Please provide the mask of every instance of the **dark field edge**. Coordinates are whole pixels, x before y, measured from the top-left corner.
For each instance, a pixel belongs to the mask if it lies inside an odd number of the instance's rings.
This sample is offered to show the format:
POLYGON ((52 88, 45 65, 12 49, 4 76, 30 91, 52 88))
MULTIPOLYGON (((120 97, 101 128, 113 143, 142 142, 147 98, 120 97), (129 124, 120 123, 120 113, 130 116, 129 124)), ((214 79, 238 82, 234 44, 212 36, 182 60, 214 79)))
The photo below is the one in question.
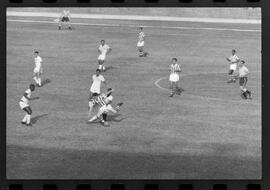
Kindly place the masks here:
POLYGON ((216 2, 212 0, 192 0, 192 2, 186 3, 175 0, 160 0, 155 3, 147 3, 143 0, 125 0, 124 3, 114 3, 109 0, 90 0, 90 3, 79 3, 75 0, 57 0, 56 3, 45 3, 41 0, 22 0, 24 3, 11 3, 7 0, 0 0, 0 71, 1 99, 0 103, 1 115, 0 138, 0 190, 7 189, 9 184, 22 184, 25 190, 41 190, 43 184, 57 184, 57 189, 64 190, 75 190, 78 184, 91 184, 91 189, 106 190, 110 189, 110 184, 125 184, 126 189, 131 190, 143 190, 146 183, 147 184, 158 184, 160 190, 169 190, 178 189, 179 184, 193 184, 193 190, 212 190, 214 184, 227 184, 228 190, 247 190, 247 184, 261 184, 261 190, 270 190, 270 125, 268 116, 270 112, 269 105, 270 107, 270 87, 269 67, 270 61, 269 53, 270 51, 270 11, 270 1, 266 0, 261 0, 258 2, 249 2, 246 0, 228 0, 224 3, 216 2), (262 47, 263 45, 262 52, 263 53, 262 60, 263 65, 262 68, 262 118, 262 156, 262 180, 90 180, 92 179, 86 180, 6 180, 6 7, 59 7, 63 6, 82 7, 119 7, 123 6, 128 7, 175 7, 179 6, 186 7, 262 7, 262 47))

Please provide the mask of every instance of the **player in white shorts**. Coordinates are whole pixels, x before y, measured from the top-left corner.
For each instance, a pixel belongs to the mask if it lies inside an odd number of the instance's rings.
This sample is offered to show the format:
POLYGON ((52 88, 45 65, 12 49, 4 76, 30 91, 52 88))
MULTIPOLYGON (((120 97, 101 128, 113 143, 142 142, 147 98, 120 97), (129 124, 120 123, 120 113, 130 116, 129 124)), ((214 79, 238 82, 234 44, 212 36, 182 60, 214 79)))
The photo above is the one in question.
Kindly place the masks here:
POLYGON ((62 27, 62 23, 65 23, 65 21, 68 25, 68 29, 70 29, 71 31, 72 27, 71 29, 70 18, 70 11, 68 10, 64 10, 60 16, 58 24, 58 28, 60 31, 62 27))
POLYGON ((243 60, 241 60, 239 66, 239 71, 238 75, 240 88, 241 92, 241 97, 244 99, 251 99, 251 93, 246 87, 248 79, 247 77, 249 73, 249 72, 248 68, 244 65, 245 63, 245 61, 243 60))
POLYGON ((170 83, 171 93, 169 97, 173 97, 174 95, 174 94, 178 93, 180 95, 182 91, 182 89, 180 89, 178 85, 179 81, 179 75, 181 71, 181 69, 178 63, 177 62, 177 58, 172 58, 172 64, 170 66, 170 74, 169 79, 170 83))
POLYGON ((99 43, 101 43, 98 49, 99 54, 98 58, 98 62, 99 66, 98 69, 102 70, 100 71, 105 71, 106 69, 104 65, 104 63, 106 59, 107 53, 108 55, 111 51, 112 50, 111 47, 109 47, 106 43, 105 45, 105 40, 101 40, 101 42, 99 43))
POLYGON ((92 122, 98 119, 100 119, 102 124, 106 126, 110 126, 109 125, 107 121, 107 115, 109 112, 116 113, 120 110, 120 107, 123 103, 118 104, 114 109, 111 105, 113 98, 113 96, 111 95, 113 91, 113 89, 109 88, 106 94, 102 94, 97 97, 94 101, 94 103, 99 105, 99 109, 98 113, 89 120, 89 122, 92 122))
POLYGON ((92 101, 93 99, 99 95, 100 95, 101 89, 101 84, 104 83, 106 84, 106 82, 104 78, 100 73, 100 70, 98 69, 97 68, 96 72, 97 73, 92 76, 92 84, 90 89, 89 100, 88 98, 89 103, 89 107, 88 108, 89 112, 88 117, 90 117, 91 112, 94 106, 93 102, 92 101))
POLYGON ((228 58, 226 58, 228 62, 230 62, 229 74, 229 78, 227 82, 228 83, 236 82, 235 73, 237 69, 237 64, 238 64, 240 60, 236 54, 236 50, 233 49, 232 51, 232 55, 228 58))
POLYGON ((29 87, 30 88, 26 90, 24 94, 19 103, 20 108, 24 111, 26 112, 26 114, 21 122, 23 124, 27 124, 25 125, 29 126, 33 125, 31 123, 31 118, 32 110, 30 106, 29 105, 29 101, 32 100, 39 99, 39 97, 37 97, 31 98, 31 93, 35 90, 35 86, 34 84, 30 84, 29 87))
POLYGON ((34 57, 35 67, 33 71, 33 78, 37 86, 40 87, 42 86, 41 75, 43 72, 42 63, 42 59, 39 55, 39 52, 37 51, 34 52, 35 58, 34 57))
POLYGON ((149 55, 150 54, 144 51, 145 39, 145 33, 143 31, 143 27, 139 27, 139 31, 140 29, 138 36, 137 48, 139 52, 139 57, 145 57, 149 55))

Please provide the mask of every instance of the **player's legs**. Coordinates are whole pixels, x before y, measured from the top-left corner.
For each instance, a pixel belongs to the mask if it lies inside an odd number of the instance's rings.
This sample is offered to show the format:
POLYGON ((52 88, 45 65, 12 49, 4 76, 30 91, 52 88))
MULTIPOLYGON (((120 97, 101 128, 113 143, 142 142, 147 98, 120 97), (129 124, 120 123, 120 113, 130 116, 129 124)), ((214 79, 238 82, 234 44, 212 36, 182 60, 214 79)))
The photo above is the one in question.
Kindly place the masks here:
POLYGON ((38 71, 37 76, 38 86, 41 87, 41 81, 42 83, 41 78, 41 73, 39 72, 38 71))
POLYGON ((38 85, 39 84, 38 75, 36 69, 34 71, 33 77, 34 76, 33 78, 36 84, 38 85))
POLYGON ((173 97, 175 95, 176 91, 176 82, 171 82, 172 86, 171 87, 171 93, 169 97, 173 97))
POLYGON ((98 69, 102 70, 100 71, 105 71, 105 66, 104 65, 105 59, 99 59, 98 62, 98 69))
POLYGON ((28 107, 24 107, 23 109, 26 113, 26 114, 22 121, 22 124, 26 124, 28 126, 32 125, 31 124, 31 117, 32 111, 30 106, 26 106, 28 107))
POLYGON ((247 81, 247 77, 242 77, 244 78, 240 78, 239 83, 240 84, 241 96, 243 99, 251 99, 251 92, 249 90, 248 91, 246 87, 247 81))

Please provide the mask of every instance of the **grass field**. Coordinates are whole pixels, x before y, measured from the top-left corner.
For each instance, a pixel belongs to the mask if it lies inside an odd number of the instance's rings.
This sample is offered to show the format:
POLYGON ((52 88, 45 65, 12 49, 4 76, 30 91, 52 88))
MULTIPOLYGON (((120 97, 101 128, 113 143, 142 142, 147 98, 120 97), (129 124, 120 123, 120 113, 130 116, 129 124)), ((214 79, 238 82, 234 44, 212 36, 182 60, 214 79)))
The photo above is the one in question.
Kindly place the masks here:
POLYGON ((155 179, 256 179, 261 178, 261 32, 206 29, 199 28, 218 28, 252 30, 260 30, 260 25, 244 25, 156 22, 137 22, 89 20, 75 20, 79 22, 91 23, 91 26, 76 25, 74 30, 57 30, 57 26, 50 23, 7 22, 7 178, 12 179, 155 179), (116 89, 113 95, 115 103, 121 101, 125 103, 120 113, 109 117, 110 127, 106 128, 97 123, 87 125, 87 101, 91 77, 97 66, 97 48, 102 38, 114 49, 107 58, 106 65, 109 69, 103 74, 108 83, 104 90, 109 86, 116 89), (24 114, 20 109, 18 103, 25 90, 32 81, 33 57, 33 50, 39 50, 44 61, 43 65, 44 69, 43 80, 50 81, 34 92, 32 96, 39 96, 40 100, 31 102, 34 126, 30 127, 21 126, 20 122, 24 114), (238 84, 226 84, 228 63, 225 59, 233 48, 238 49, 238 55, 246 60, 247 66, 251 72, 247 86, 253 91, 253 99, 249 101, 242 101, 238 84), (169 98, 168 66, 172 57, 179 57, 182 68, 181 84, 185 91, 182 95, 169 98), (139 58, 136 51, 137 27, 140 24, 156 27, 144 28, 147 36, 146 47, 151 56, 145 58, 139 58), (122 26, 95 26, 95 23, 119 24, 122 26), (174 25, 185 27, 197 27, 182 29, 165 28, 174 25))

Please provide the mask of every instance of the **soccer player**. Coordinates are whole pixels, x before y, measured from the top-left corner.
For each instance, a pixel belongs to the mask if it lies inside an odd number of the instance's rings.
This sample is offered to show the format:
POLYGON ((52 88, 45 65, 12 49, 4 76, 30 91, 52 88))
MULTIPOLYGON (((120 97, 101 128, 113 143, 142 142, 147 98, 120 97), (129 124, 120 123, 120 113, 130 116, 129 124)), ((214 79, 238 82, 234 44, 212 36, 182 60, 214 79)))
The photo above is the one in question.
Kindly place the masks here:
POLYGON ((90 90, 89 100, 91 100, 93 96, 101 95, 100 94, 101 89, 101 85, 102 83, 106 84, 105 78, 103 77, 104 76, 99 73, 101 72, 98 68, 96 71, 96 75, 95 73, 92 77, 92 84, 90 90))
POLYGON ((241 97, 244 99, 251 99, 251 92, 246 88, 247 82, 248 81, 247 77, 249 73, 249 71, 247 67, 245 65, 245 61, 243 60, 241 60, 239 66, 239 73, 238 75, 239 79, 239 83, 241 91, 241 97))
POLYGON ((31 123, 31 118, 32 110, 30 106, 29 105, 29 101, 32 100, 39 99, 39 97, 37 97, 31 98, 31 93, 35 90, 35 86, 34 84, 30 84, 29 87, 30 88, 26 90, 24 94, 19 103, 20 108, 24 111, 26 112, 26 114, 21 122, 21 123, 26 125, 29 126, 33 125, 31 123))
POLYGON ((64 10, 61 14, 60 18, 59 19, 59 23, 58 28, 60 31, 62 27, 62 23, 66 22, 68 25, 68 29, 70 29, 71 31, 72 27, 71 29, 70 18, 70 11, 68 10, 64 10))
POLYGON ((139 27, 139 31, 140 30, 138 35, 138 39, 137 48, 139 52, 139 57, 145 57, 149 55, 150 54, 144 51, 145 37, 145 33, 143 31, 143 27, 139 27))
POLYGON ((36 83, 37 86, 40 87, 42 86, 41 78, 41 74, 43 73, 42 63, 42 59, 39 55, 39 51, 35 51, 34 53, 35 59, 34 57, 35 67, 33 71, 33 78, 36 83))
POLYGON ((232 55, 228 58, 226 58, 228 62, 230 62, 229 74, 229 78, 227 82, 228 83, 236 82, 235 73, 237 69, 237 64, 238 64, 240 60, 236 54, 236 50, 234 48, 232 51, 232 55))
POLYGON ((103 125, 108 126, 109 126, 108 122, 107 121, 107 114, 110 112, 117 113, 120 109, 120 105, 119 105, 114 108, 111 105, 113 99, 112 95, 113 89, 109 88, 106 94, 102 94, 95 99, 95 103, 99 105, 100 108, 99 109, 98 113, 89 120, 89 122, 92 122, 98 119, 100 119, 100 121, 103 125))
POLYGON ((106 43, 105 45, 105 40, 101 40, 100 43, 101 43, 98 49, 99 54, 98 61, 98 65, 99 65, 98 69, 105 72, 106 69, 104 65, 103 65, 105 61, 107 54, 109 54, 111 51, 112 50, 111 47, 109 47, 106 43))
POLYGON ((170 85, 171 91, 172 89, 170 96, 168 97, 172 97, 177 93, 181 94, 181 90, 180 90, 178 85, 179 79, 179 75, 181 71, 181 69, 178 63, 176 62, 178 61, 177 58, 172 58, 172 64, 170 66, 170 71, 171 73, 169 77, 169 80, 171 84, 170 85))

